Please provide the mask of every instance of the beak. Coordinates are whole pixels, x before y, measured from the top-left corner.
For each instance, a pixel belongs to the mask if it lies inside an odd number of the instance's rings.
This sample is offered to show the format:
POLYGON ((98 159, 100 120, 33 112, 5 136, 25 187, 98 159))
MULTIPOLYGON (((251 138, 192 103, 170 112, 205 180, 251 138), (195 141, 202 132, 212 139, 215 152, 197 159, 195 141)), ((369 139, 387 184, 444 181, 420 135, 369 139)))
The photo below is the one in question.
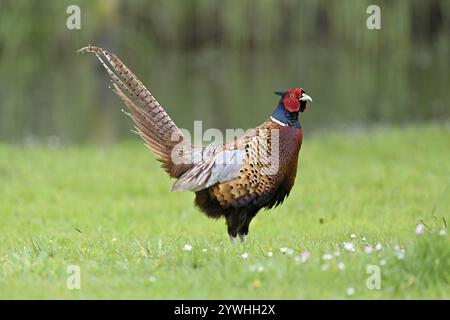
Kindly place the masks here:
POLYGON ((307 101, 312 102, 312 98, 306 94, 304 92, 302 95, 302 98, 298 99, 301 101, 307 101))

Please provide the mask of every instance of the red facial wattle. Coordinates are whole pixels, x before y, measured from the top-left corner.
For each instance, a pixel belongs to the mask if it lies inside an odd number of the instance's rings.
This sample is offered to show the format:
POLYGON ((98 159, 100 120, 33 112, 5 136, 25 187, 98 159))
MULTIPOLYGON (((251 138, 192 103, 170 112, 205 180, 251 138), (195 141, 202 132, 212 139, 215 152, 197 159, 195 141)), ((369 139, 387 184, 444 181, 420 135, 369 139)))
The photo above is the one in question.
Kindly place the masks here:
POLYGON ((299 99, 302 97, 303 89, 299 88, 289 90, 286 94, 283 102, 286 109, 290 112, 295 112, 302 111, 304 110, 300 110, 301 106, 299 99))
POLYGON ((296 97, 289 97, 289 95, 287 95, 284 99, 284 105, 286 109, 290 112, 298 112, 300 108, 300 103, 296 97))

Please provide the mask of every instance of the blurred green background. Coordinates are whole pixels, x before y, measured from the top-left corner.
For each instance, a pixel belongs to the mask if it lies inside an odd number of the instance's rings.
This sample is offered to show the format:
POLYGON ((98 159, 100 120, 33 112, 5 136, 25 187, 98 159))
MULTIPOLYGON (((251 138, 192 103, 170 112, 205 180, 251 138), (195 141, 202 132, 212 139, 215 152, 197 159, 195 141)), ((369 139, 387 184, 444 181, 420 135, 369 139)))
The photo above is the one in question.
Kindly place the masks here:
POLYGON ((134 136, 129 133, 130 123, 120 111, 121 103, 109 89, 107 76, 93 57, 76 55, 74 51, 88 44, 101 46, 115 52, 143 81, 180 127, 191 129, 194 120, 204 120, 203 127, 234 128, 251 128, 262 122, 272 111, 277 101, 274 90, 302 86, 313 98, 312 111, 304 114, 303 127, 310 132, 340 128, 362 129, 378 125, 397 125, 448 120, 450 95, 450 1, 442 0, 418 1, 361 1, 357 0, 327 1, 260 0, 256 1, 165 0, 139 1, 32 1, 0 0, 0 141, 19 144, 34 142, 61 144, 85 143, 106 144, 134 136), (382 30, 370 30, 366 28, 367 6, 374 3, 381 7, 382 30), (66 7, 75 3, 81 7, 81 30, 67 30, 66 25, 66 7))

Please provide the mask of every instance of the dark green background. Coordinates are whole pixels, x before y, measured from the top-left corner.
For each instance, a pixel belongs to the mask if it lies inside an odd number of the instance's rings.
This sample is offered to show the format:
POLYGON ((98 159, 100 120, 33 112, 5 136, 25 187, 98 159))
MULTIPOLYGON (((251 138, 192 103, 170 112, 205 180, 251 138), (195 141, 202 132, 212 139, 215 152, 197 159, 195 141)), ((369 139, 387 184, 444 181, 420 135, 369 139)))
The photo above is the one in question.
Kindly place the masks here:
POLYGON ((95 57, 74 54, 77 49, 88 44, 98 45, 117 53, 149 88, 180 127, 191 129, 194 120, 204 120, 203 127, 234 128, 249 128, 258 125, 271 113, 277 101, 274 90, 301 86, 315 99, 309 112, 303 115, 303 127, 310 132, 347 127, 358 130, 377 125, 402 125, 413 122, 449 120, 450 112, 450 1, 364 1, 354 0, 332 1, 212 1, 208 0, 96 1, 27 1, 0 0, 0 141, 19 143, 39 142, 60 143, 109 143, 133 136, 128 132, 131 124, 120 111, 121 103, 108 88, 108 80, 95 57), (72 4, 80 5, 82 30, 67 30, 66 25, 66 7, 72 4), (366 29, 367 6, 374 3, 381 7, 382 30, 366 29))

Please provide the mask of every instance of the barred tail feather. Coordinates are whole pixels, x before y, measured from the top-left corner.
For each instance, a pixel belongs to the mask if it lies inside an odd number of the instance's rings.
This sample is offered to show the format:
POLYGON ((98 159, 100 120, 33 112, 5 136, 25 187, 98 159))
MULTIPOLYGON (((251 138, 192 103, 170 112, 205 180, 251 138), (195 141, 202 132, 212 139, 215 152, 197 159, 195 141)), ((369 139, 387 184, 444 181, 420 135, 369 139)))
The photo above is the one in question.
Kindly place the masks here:
POLYGON ((103 66, 114 83, 113 91, 120 97, 130 112, 129 115, 136 125, 136 132, 144 140, 146 145, 156 156, 159 161, 162 162, 162 166, 171 177, 177 178, 186 171, 189 167, 185 165, 180 165, 174 164, 171 158, 172 148, 183 140, 183 136, 180 130, 158 102, 149 91, 131 70, 115 55, 101 48, 92 46, 89 46, 79 49, 77 53, 91 53, 95 54, 103 66))

